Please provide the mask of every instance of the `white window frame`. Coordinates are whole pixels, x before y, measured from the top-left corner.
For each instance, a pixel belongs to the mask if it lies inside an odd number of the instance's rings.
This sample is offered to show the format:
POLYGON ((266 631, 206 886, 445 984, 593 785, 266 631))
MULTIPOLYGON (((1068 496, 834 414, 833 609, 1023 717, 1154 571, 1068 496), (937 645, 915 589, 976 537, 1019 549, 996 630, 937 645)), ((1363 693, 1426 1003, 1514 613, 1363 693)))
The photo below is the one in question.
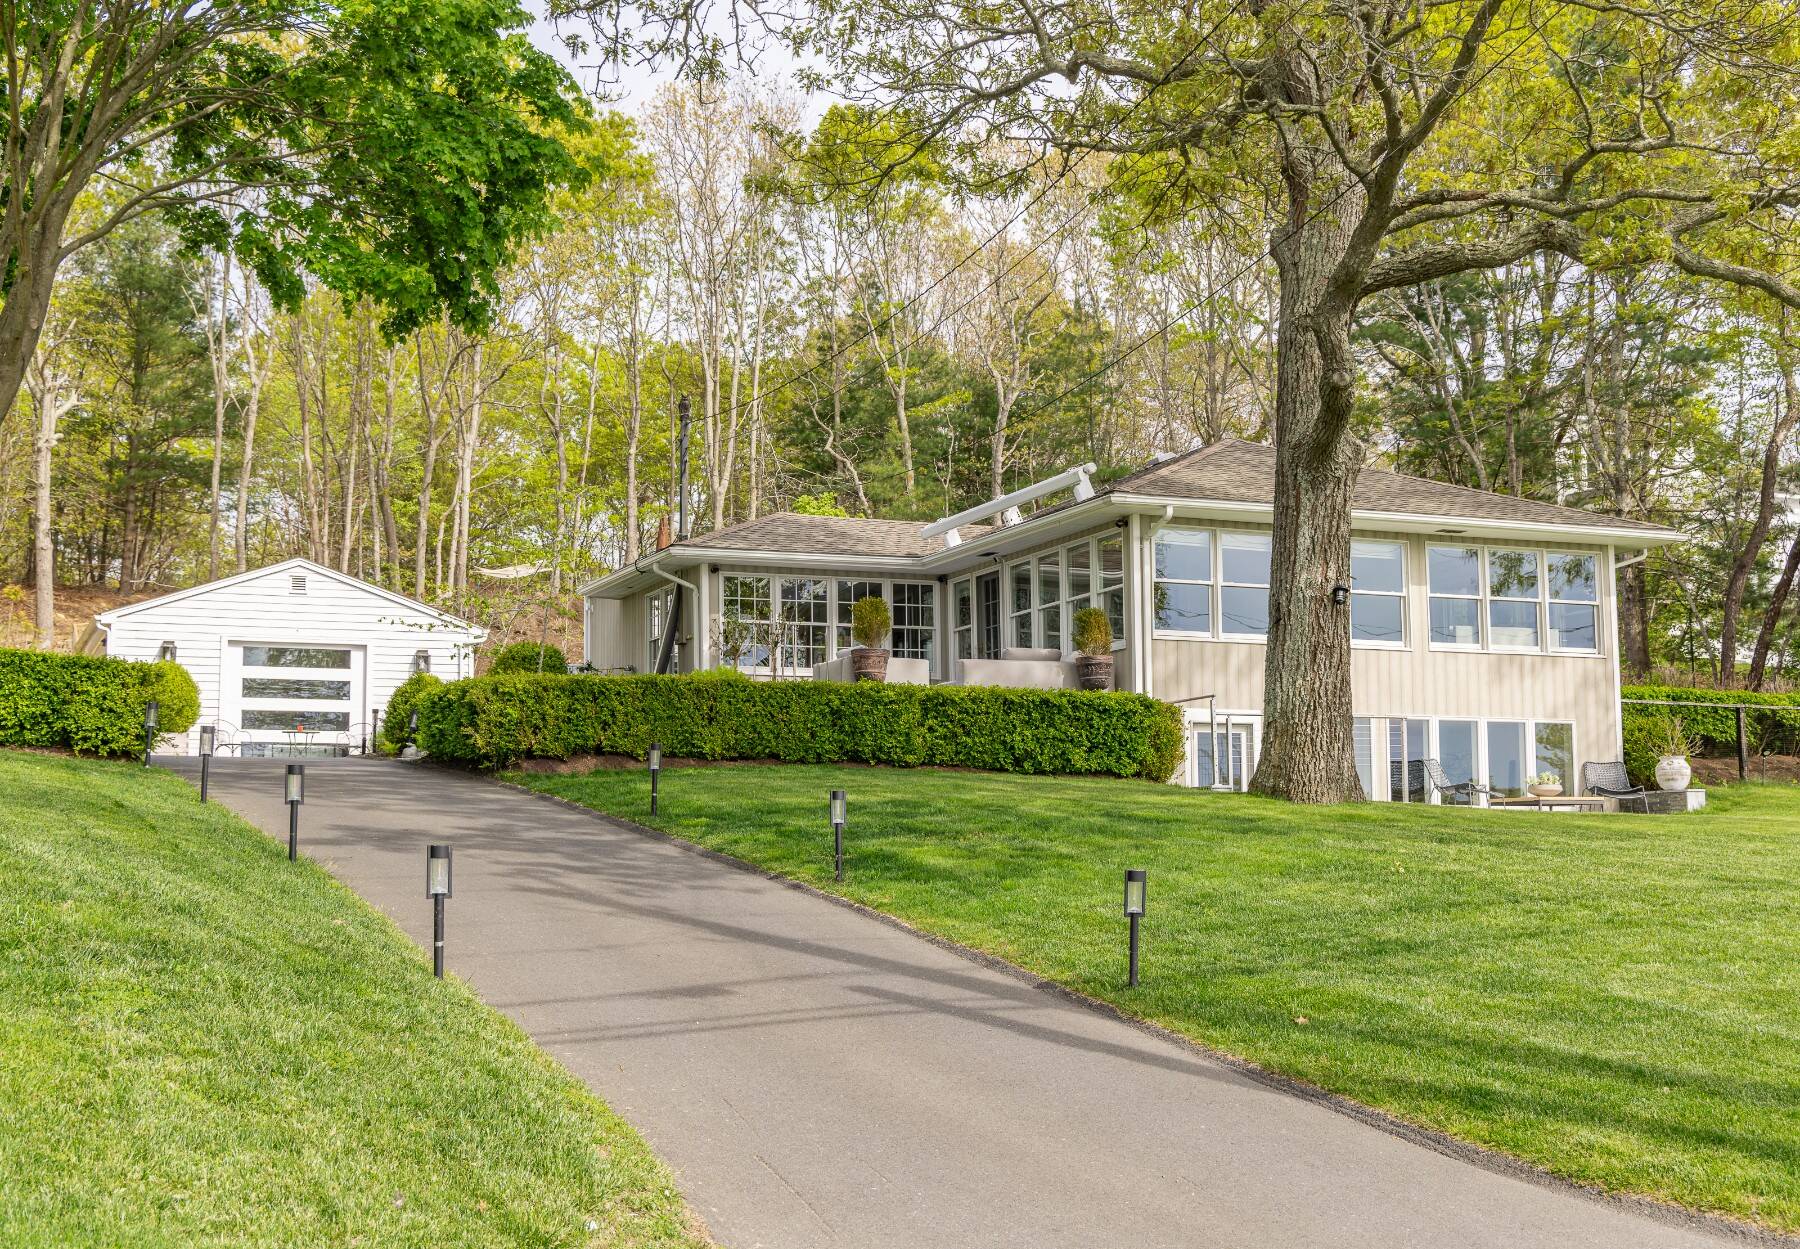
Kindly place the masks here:
MULTIPOLYGON (((1563 725, 1568 727, 1570 740, 1570 774, 1564 781, 1565 793, 1574 794, 1579 790, 1581 762, 1579 724, 1574 719, 1558 717, 1479 716, 1458 714, 1440 715, 1403 714, 1396 712, 1369 713, 1355 712, 1354 720, 1384 722, 1418 720, 1427 721, 1427 757, 1442 761, 1441 726, 1446 722, 1475 723, 1475 783, 1486 787, 1491 781, 1491 729, 1497 725, 1517 725, 1523 727, 1526 756, 1526 784, 1537 768, 1537 732, 1544 725, 1563 725)), ((1377 776, 1392 776, 1388 733, 1372 734, 1372 769, 1377 776)), ((1427 804, 1442 804, 1441 793, 1428 784, 1427 804)), ((1382 802, 1393 800, 1384 794, 1371 796, 1369 801, 1382 802)))
POLYGON ((953 662, 975 656, 974 639, 976 635, 976 600, 975 578, 970 576, 957 579, 949 583, 949 629, 952 647, 949 658, 953 662), (966 594, 969 608, 969 620, 967 625, 960 623, 956 614, 960 596, 966 594), (965 657, 963 642, 967 640, 967 654, 965 657))
POLYGON ((730 597, 727 586, 730 581, 765 580, 768 606, 767 614, 759 621, 754 622, 766 630, 762 643, 768 652, 762 664, 737 665, 734 657, 727 657, 723 651, 723 631, 721 626, 721 647, 717 662, 720 668, 729 668, 748 674, 769 674, 773 672, 775 655, 779 648, 767 645, 775 640, 779 607, 779 577, 769 573, 749 571, 722 573, 720 577, 717 613, 722 627, 730 597))
POLYGON ((1214 551, 1217 591, 1214 616, 1214 626, 1219 638, 1227 641, 1266 644, 1267 630, 1259 634, 1226 631, 1225 593, 1227 589, 1261 589, 1265 594, 1265 615, 1273 614, 1268 609, 1268 596, 1272 579, 1272 532, 1239 529, 1215 531, 1214 551), (1271 565, 1269 580, 1259 583, 1225 580, 1224 546, 1227 535, 1235 539, 1260 539, 1269 550, 1271 565))
POLYGON ((1005 621, 1002 633, 1001 648, 1033 648, 1037 643, 1037 585, 1036 556, 1034 554, 1005 564, 1002 588, 1002 601, 1005 611, 1005 621), (1016 579, 1022 569, 1026 579, 1027 601, 1023 609, 1016 606, 1014 595, 1016 579), (1017 622, 1022 617, 1025 621, 1025 635, 1022 641, 1017 632, 1017 622))
POLYGON ((898 658, 922 658, 935 669, 939 661, 939 644, 943 631, 941 627, 942 595, 939 590, 945 589, 933 580, 899 579, 886 584, 885 591, 892 616, 892 627, 888 643, 898 658), (925 655, 901 655, 893 639, 901 629, 926 635, 925 655), (904 606, 921 607, 930 613, 930 624, 902 624, 901 611, 904 606), (907 605, 899 603, 899 592, 902 587, 923 589, 929 599, 928 603, 907 605))
POLYGON ((1603 656, 1602 553, 1551 546, 1531 546, 1513 543, 1427 543, 1425 552, 1427 609, 1426 638, 1431 650, 1471 653, 1523 654, 1592 658, 1603 656), (1535 555, 1537 562, 1537 594, 1535 599, 1493 595, 1489 565, 1492 552, 1520 551, 1535 555), (1478 596, 1441 593, 1431 590, 1429 566, 1432 551, 1476 551, 1478 560, 1478 596), (1445 642, 1431 638, 1430 601, 1435 599, 1476 601, 1480 641, 1476 644, 1445 642), (1538 642, 1536 646, 1495 645, 1490 606, 1495 603, 1535 603, 1538 642), (1556 646, 1550 631, 1550 603, 1555 602, 1593 607, 1595 644, 1593 649, 1556 646), (1593 600, 1550 599, 1549 560, 1558 556, 1590 559, 1594 568, 1594 596, 1593 600))
POLYGON ((1353 552, 1356 543, 1388 546, 1398 549, 1400 556, 1401 588, 1398 592, 1382 590, 1360 590, 1356 588, 1352 571, 1349 606, 1353 624, 1356 601, 1359 597, 1399 599, 1400 605, 1401 637, 1399 641, 1386 641, 1356 638, 1352 629, 1351 647, 1361 649, 1402 651, 1410 649, 1410 544, 1404 540, 1368 537, 1352 537, 1353 552))
POLYGON ((1152 590, 1150 623, 1154 637, 1183 640, 1216 640, 1219 626, 1218 559, 1217 531, 1207 526, 1169 525, 1156 528, 1151 534, 1150 577, 1152 590), (1167 628, 1157 624, 1154 588, 1159 583, 1207 586, 1209 598, 1209 627, 1207 631, 1167 628), (1208 579, 1204 581, 1192 578, 1159 576, 1156 571, 1155 548, 1167 533, 1206 534, 1208 546, 1208 579))
MULTIPOLYGON (((663 633, 672 610, 677 589, 671 585, 649 591, 645 597, 645 624, 647 637, 648 659, 642 671, 648 674, 655 674, 660 656, 663 633)), ((682 646, 678 638, 671 656, 671 673, 679 673, 681 669, 682 646)))

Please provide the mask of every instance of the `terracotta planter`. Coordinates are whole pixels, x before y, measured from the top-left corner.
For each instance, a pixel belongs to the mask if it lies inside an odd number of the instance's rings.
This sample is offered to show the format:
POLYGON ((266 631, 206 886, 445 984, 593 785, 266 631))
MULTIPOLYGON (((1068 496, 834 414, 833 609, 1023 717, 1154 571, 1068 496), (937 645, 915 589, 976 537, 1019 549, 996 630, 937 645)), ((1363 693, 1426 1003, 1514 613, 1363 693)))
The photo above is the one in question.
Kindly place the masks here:
POLYGON ((888 650, 860 647, 852 650, 852 670, 855 681, 869 681, 884 682, 890 653, 888 650))
POLYGON ((1109 654, 1098 656, 1079 655, 1076 660, 1078 685, 1082 690, 1108 690, 1112 688, 1113 656, 1109 654))

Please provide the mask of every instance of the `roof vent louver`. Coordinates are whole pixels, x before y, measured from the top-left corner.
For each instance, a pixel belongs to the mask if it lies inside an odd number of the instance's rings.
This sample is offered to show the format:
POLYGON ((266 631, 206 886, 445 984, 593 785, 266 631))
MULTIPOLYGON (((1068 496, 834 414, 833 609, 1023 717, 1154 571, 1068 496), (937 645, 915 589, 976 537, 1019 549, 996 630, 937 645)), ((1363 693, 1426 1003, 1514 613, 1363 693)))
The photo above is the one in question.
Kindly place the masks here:
POLYGON ((295 574, 290 576, 290 594, 297 595, 304 595, 307 591, 307 577, 303 574, 295 574))

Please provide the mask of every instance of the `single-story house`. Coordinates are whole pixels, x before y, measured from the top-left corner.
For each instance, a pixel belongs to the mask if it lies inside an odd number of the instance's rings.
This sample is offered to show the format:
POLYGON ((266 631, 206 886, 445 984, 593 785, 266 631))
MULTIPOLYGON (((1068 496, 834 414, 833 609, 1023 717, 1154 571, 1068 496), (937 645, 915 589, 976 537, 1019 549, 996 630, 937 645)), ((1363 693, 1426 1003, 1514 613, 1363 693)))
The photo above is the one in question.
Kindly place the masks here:
MULTIPOLYGON (((1070 621, 1080 607, 1101 606, 1113 624, 1114 684, 1183 706, 1188 740, 1181 784, 1243 789, 1254 771, 1261 743, 1274 467, 1273 449, 1234 439, 1158 460, 1099 489, 1086 465, 932 524, 777 513, 673 543, 584 587, 586 662, 597 670, 688 672, 730 666, 762 678, 845 678, 852 602, 870 593, 885 597, 893 618, 891 679, 1054 687, 1074 684, 1070 621), (1018 508, 1067 489, 1074 497, 1022 517, 1018 508)), ((1348 586, 1357 767, 1375 800, 1436 800, 1420 761, 1437 759, 1452 781, 1474 780, 1517 795, 1537 772, 1556 772, 1575 793, 1581 763, 1621 758, 1616 570, 1682 535, 1661 526, 1369 468, 1361 474, 1353 502, 1352 583, 1348 586)))
POLYGON ((175 659, 195 678, 201 696, 200 718, 184 739, 165 740, 161 748, 191 753, 197 750, 199 724, 219 725, 222 740, 244 755, 341 754, 358 750, 396 687, 414 672, 429 671, 450 680, 473 674, 473 649, 487 637, 483 629, 414 600, 302 558, 297 558, 97 615, 107 655, 136 660, 175 659))

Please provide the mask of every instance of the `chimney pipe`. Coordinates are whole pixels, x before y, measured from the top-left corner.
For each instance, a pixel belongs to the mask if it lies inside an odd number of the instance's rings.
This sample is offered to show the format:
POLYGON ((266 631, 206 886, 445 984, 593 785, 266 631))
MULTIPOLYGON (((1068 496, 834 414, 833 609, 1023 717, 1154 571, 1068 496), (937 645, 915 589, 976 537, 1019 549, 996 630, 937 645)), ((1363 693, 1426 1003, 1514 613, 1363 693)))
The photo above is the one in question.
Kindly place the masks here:
POLYGON ((688 513, 689 483, 689 441, 691 422, 691 406, 689 398, 683 394, 678 403, 679 423, 679 467, 678 478, 679 484, 677 541, 685 541, 689 536, 688 513))

